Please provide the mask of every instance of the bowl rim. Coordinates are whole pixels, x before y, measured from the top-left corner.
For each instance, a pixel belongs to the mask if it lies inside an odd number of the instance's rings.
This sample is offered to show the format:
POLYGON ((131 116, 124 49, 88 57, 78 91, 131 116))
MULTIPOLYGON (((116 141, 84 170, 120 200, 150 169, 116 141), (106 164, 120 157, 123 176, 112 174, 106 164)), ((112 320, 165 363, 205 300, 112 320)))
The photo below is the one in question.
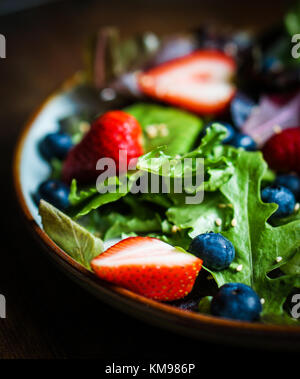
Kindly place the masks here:
MULTIPOLYGON (((240 334, 256 334, 275 337, 287 337, 300 338, 300 327, 283 325, 243 322, 216 317, 199 313, 186 311, 167 304, 158 302, 147 298, 120 287, 105 282, 99 279, 91 272, 74 260, 48 237, 48 235, 39 226, 34 219, 28 207, 22 190, 20 177, 21 175, 21 159, 24 145, 32 125, 38 116, 55 97, 77 85, 83 82, 84 74, 78 73, 66 80, 58 89, 51 93, 31 115, 19 135, 14 152, 13 163, 13 180, 16 197, 20 208, 27 224, 32 232, 54 260, 64 267, 71 273, 84 282, 82 285, 87 286, 93 286, 93 292, 100 291, 98 295, 102 292, 114 299, 135 308, 139 308, 143 307, 145 312, 151 313, 163 318, 167 316, 184 325, 185 329, 194 326, 201 328, 213 329, 216 334, 220 328, 224 330, 225 327, 228 335, 237 331, 240 334)), ((113 301, 107 301, 114 305, 113 301)))

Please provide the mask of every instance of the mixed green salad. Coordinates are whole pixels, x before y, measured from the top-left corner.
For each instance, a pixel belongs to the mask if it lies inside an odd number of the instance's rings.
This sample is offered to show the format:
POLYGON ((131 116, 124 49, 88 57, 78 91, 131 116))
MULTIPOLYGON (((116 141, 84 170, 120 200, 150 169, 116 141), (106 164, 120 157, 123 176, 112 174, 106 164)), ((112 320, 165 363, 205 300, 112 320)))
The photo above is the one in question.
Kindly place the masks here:
POLYGON ((36 195, 44 231, 71 257, 103 279, 150 297, 190 311, 207 313, 241 320, 300 325, 299 320, 292 311, 294 295, 300 293, 300 181, 299 177, 300 139, 300 100, 299 61, 288 58, 283 54, 290 45, 289 33, 300 32, 300 9, 294 9, 287 16, 283 25, 259 37, 234 32, 224 39, 207 29, 162 40, 155 36, 116 42, 115 31, 105 30, 105 55, 114 70, 105 70, 107 60, 99 58, 97 42, 90 52, 90 76, 102 95, 105 106, 120 113, 102 111, 99 105, 99 115, 72 115, 59 122, 59 131, 45 137, 37 148, 52 167, 52 174, 48 181, 41 184, 36 195), (100 172, 94 165, 96 158, 109 157, 117 161, 115 153, 121 146, 137 159, 136 169, 123 172, 127 180, 125 188, 119 175, 107 177, 105 183, 114 183, 116 192, 100 193, 96 180, 100 172), (188 158, 203 160, 203 183, 177 194, 173 185, 176 179, 198 174, 194 165, 187 174, 182 163, 188 158), (187 267, 191 280, 179 297, 176 281, 165 269, 165 258, 142 257, 143 252, 148 250, 157 257, 160 244, 151 250, 153 240, 162 241, 161 250, 168 258, 169 270, 184 275, 181 269, 187 267), (141 179, 141 172, 162 178, 167 175, 171 184, 167 191, 141 193, 132 189, 141 179), (132 129, 128 146, 123 144, 125 130, 119 131, 121 123, 137 122, 141 130, 132 129), (166 297, 155 287, 156 295, 151 296, 144 278, 169 289, 171 279, 173 284, 166 297), (216 261, 224 254, 232 254, 232 258, 220 268, 206 257, 208 253, 216 254, 216 261), (185 197, 195 195, 201 190, 204 194, 202 202, 188 205, 185 197), (166 161, 176 161, 176 170, 163 171, 166 161), (194 64, 200 69, 200 83, 195 79, 194 64), (120 240, 128 241, 108 249, 103 248, 120 240), (121 55, 123 59, 115 68, 113 60, 121 55), (191 277, 192 266, 197 265, 197 276, 191 277), (125 275, 124 260, 131 258, 125 263, 132 280, 125 275), (248 62, 259 58, 259 67, 248 62), (154 273, 148 267, 152 258, 151 265, 158 268, 154 273), (180 263, 173 266, 172 253, 180 263), (143 270, 139 278, 133 267, 143 270), (160 267, 164 267, 163 278, 159 277, 160 267), (123 140, 119 147, 116 135, 123 140), (267 40, 270 33, 277 38, 267 40), (104 83, 100 71, 106 74, 104 83), (235 47, 228 54, 228 46, 235 47), (139 141, 131 145, 136 136, 139 141))

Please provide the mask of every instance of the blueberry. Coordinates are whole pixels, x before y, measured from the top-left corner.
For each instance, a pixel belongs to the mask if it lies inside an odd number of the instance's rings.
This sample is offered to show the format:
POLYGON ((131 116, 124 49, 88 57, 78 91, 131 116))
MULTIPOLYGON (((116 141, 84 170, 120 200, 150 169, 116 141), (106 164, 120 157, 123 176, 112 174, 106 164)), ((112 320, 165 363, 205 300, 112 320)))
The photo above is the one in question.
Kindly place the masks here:
POLYGON ((294 195, 289 189, 282 186, 272 185, 274 186, 266 187, 262 192, 261 197, 263 202, 268 203, 275 203, 279 206, 277 211, 272 217, 280 218, 288 216, 293 213, 295 208, 296 202, 294 195))
POLYGON ((229 267, 235 257, 235 250, 231 242, 225 238, 220 234, 210 233, 197 236, 192 242, 189 249, 190 252, 198 257, 203 260, 204 266, 211 270, 220 271, 225 269, 229 267))
POLYGON ((232 145, 237 148, 243 148, 244 150, 251 151, 255 151, 257 150, 257 146, 254 140, 249 136, 245 134, 240 133, 236 133, 232 141, 231 142, 232 145))
POLYGON ((234 137, 236 132, 234 128, 230 123, 224 122, 214 121, 216 122, 211 122, 205 126, 204 130, 204 134, 207 129, 214 124, 218 123, 225 127, 227 130, 227 136, 224 138, 223 143, 226 144, 230 144, 234 137))
POLYGON ((226 318, 243 321, 255 321, 259 320, 260 314, 262 311, 262 307, 261 302, 259 297, 254 290, 250 287, 244 284, 238 283, 229 283, 222 286, 217 294, 213 299, 211 305, 211 311, 213 315, 221 317, 226 318))
POLYGON ((231 103, 231 114, 234 125, 238 128, 242 128, 245 123, 250 116, 252 112, 252 111, 256 104, 250 99, 245 95, 241 93, 238 93, 234 98, 231 103))
POLYGON ((62 132, 57 132, 49 134, 44 137, 39 144, 39 150, 41 154, 45 159, 49 161, 54 158, 61 159, 61 160, 65 158, 71 148, 72 148, 73 144, 71 137, 67 134, 62 132))
POLYGON ((296 199, 299 199, 300 197, 300 179, 298 176, 294 175, 281 175, 277 177, 275 183, 277 185, 283 186, 289 189, 294 195, 296 199))
POLYGON ((37 191, 36 199, 39 201, 42 199, 48 202, 59 209, 65 210, 64 209, 68 208, 69 204, 69 195, 70 191, 68 186, 61 182, 57 180, 50 179, 40 184, 37 191))

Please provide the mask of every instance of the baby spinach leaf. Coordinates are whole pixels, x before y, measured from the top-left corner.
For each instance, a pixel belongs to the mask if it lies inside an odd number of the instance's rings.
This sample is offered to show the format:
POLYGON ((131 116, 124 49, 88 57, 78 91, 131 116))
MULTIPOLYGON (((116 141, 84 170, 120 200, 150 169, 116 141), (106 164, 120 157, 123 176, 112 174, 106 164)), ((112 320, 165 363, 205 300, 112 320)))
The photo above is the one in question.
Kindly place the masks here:
POLYGON ((85 229, 63 213, 50 204, 42 200, 39 207, 39 211, 42 221, 43 227, 45 231, 53 241, 75 260, 90 270, 90 261, 97 256, 103 251, 103 245, 102 241, 94 236, 85 229))
POLYGON ((171 155, 183 154, 191 150, 195 144, 203 126, 202 120, 196 116, 180 109, 153 104, 145 103, 138 103, 124 109, 127 112, 133 115, 139 122, 143 130, 145 145, 145 150, 148 152, 153 150, 163 145, 167 146, 167 153, 171 155))

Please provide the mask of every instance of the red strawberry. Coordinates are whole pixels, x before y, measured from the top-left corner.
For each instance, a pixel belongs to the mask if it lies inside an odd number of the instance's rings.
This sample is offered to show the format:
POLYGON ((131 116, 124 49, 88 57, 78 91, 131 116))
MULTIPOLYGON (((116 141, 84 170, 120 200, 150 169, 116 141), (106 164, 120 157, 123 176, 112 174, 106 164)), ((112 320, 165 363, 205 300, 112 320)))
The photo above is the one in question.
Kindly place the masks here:
POLYGON ((264 157, 268 163, 271 168, 277 171, 282 172, 288 172, 295 171, 300 173, 300 128, 290 128, 285 130, 278 134, 273 135, 268 141, 263 148, 264 157))
POLYGON ((199 50, 187 56, 176 59, 160 65, 144 73, 139 76, 139 84, 142 91, 146 94, 158 100, 178 106, 200 114, 215 114, 223 112, 227 107, 231 101, 235 93, 235 88, 231 81, 236 71, 236 65, 233 59, 221 52, 213 50, 199 50))
POLYGON ((196 278, 202 266, 202 260, 190 254, 181 251, 155 238, 143 237, 130 237, 116 244, 100 255, 91 261, 91 266, 97 276, 102 279, 123 287, 149 298, 164 301, 170 301, 183 298, 192 290, 196 278))
POLYGON ((142 141, 142 130, 136 119, 132 116, 122 111, 110 111, 97 118, 92 125, 90 130, 80 143, 70 150, 64 163, 63 168, 63 180, 68 183, 74 178, 81 183, 86 183, 94 181, 100 173, 96 171, 96 163, 101 158, 111 158, 115 161, 117 174, 121 163, 119 160, 119 151, 123 150, 127 151, 127 160, 129 164, 131 159, 139 157, 143 154, 142 141))

